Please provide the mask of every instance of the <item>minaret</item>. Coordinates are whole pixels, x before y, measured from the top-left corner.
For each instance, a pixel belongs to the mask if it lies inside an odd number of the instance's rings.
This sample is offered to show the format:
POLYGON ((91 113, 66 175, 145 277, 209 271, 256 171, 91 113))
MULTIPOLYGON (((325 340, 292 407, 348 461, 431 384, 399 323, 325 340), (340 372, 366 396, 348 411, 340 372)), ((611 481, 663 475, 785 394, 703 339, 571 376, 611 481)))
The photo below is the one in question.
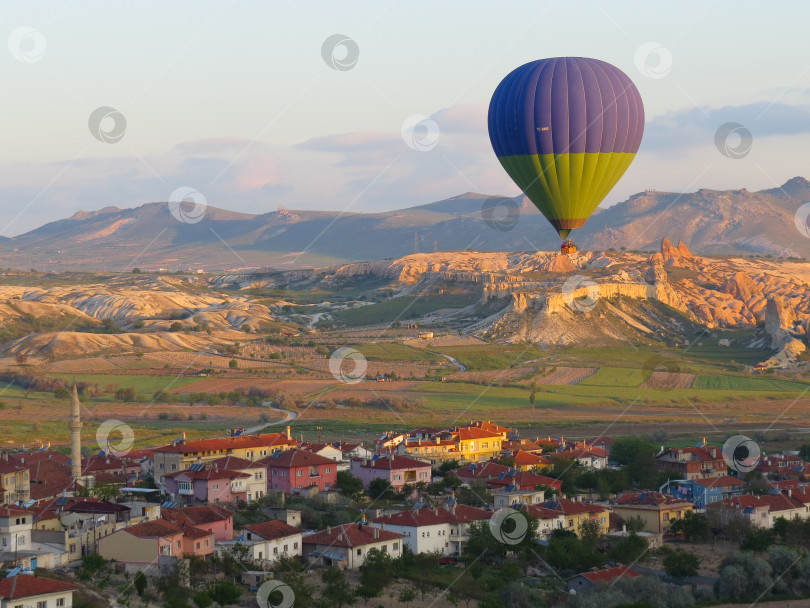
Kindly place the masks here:
POLYGON ((71 401, 71 411, 68 426, 71 436, 71 469, 72 477, 74 481, 78 480, 81 476, 81 433, 82 423, 80 419, 80 404, 76 385, 74 383, 71 401))

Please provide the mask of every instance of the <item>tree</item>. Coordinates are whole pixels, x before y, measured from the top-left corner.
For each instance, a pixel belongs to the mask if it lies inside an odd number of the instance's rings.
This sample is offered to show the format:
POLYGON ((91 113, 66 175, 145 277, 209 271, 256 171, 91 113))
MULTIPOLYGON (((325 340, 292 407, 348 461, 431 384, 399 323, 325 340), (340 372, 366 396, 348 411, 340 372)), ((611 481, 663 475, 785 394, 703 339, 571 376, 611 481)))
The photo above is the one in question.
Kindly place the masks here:
POLYGON ((681 549, 677 549, 664 556, 663 563, 666 572, 671 576, 680 579, 697 575, 700 563, 699 557, 694 553, 681 549))
MULTIPOLYGON (((133 583, 137 593, 141 597, 142 597, 147 586, 148 582, 146 577, 143 571, 138 571, 133 579, 133 583)), ((205 608, 204 606, 200 608, 205 608)))
POLYGON ((639 535, 633 530, 629 536, 621 540, 609 550, 608 555, 612 560, 624 563, 630 563, 635 562, 641 558, 647 551, 649 546, 647 540, 639 535))
POLYGON ((658 473, 655 457, 659 449, 654 445, 635 436, 616 440, 611 450, 611 459, 624 466, 628 473, 632 482, 642 487, 653 487, 657 485, 658 473))
POLYGON ((689 542, 697 540, 706 540, 708 537, 708 523, 699 515, 693 511, 687 511, 682 518, 676 520, 670 524, 669 529, 670 533, 677 535, 683 535, 685 539, 689 542))
POLYGON ((355 593, 357 597, 363 598, 364 605, 367 605, 369 599, 380 596, 380 590, 376 587, 361 584, 355 589, 355 593))
POLYGON ((774 543, 774 536, 772 531, 758 528, 751 529, 740 544, 740 549, 744 551, 751 551, 755 553, 765 551, 774 543))
POLYGON ((322 598, 326 606, 333 608, 341 608, 352 603, 355 599, 355 595, 344 573, 340 570, 334 567, 330 567, 322 572, 322 581, 326 584, 322 594, 322 598))
POLYGON ((494 500, 492 493, 488 491, 486 481, 479 479, 474 479, 469 483, 469 487, 460 486, 456 491, 456 497, 459 503, 462 504, 477 507, 484 507, 492 503, 494 500))
POLYGON ((715 595, 720 599, 740 601, 757 599, 773 588, 772 567, 765 561, 755 557, 749 553, 738 553, 724 560, 720 566, 720 575, 715 584, 715 595))
POLYGON ((71 397, 71 393, 67 389, 63 387, 57 387, 54 391, 54 397, 57 399, 68 399, 71 397))
POLYGON ((171 332, 177 332, 182 331, 183 327, 182 323, 178 321, 176 321, 171 324, 169 328, 171 332))
POLYGON ((237 369, 238 367, 238 361, 235 359, 231 359, 229 362, 229 368, 232 369, 237 369))
POLYGON ((208 608, 212 603, 212 599, 206 590, 201 590, 194 594, 193 598, 192 598, 195 604, 198 608, 208 608))
POLYGON ((380 478, 372 480, 369 484, 369 494, 373 500, 393 500, 396 496, 392 486, 388 480, 380 478))
POLYGON ((360 567, 361 576, 360 581, 362 586, 368 587, 374 589, 380 592, 392 581, 394 574, 394 567, 393 560, 388 552, 384 552, 377 548, 372 548, 366 555, 363 563, 360 567))
POLYGON ((141 269, 137 267, 132 269, 132 274, 140 274, 142 273, 141 269))
POLYGON ((238 602, 242 594, 242 590, 235 582, 228 580, 223 580, 212 585, 209 590, 209 594, 212 600, 217 602, 221 606, 225 606, 229 604, 234 604, 238 602))
POLYGON ((338 471, 337 473, 336 488, 339 490, 340 494, 349 498, 355 502, 359 502, 364 497, 364 490, 362 480, 354 476, 347 471, 338 471))
POLYGON ((398 596, 399 601, 408 605, 416 598, 417 594, 416 590, 410 587, 404 587, 400 592, 398 596))

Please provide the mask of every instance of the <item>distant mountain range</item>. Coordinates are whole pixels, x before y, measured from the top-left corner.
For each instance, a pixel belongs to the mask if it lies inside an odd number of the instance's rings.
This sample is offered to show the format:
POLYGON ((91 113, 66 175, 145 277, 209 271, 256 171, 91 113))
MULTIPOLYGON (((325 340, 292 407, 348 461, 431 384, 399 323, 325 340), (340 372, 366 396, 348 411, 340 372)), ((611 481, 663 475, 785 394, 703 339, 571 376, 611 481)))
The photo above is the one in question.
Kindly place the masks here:
MULTIPOLYGON (((80 211, 68 219, 51 222, 25 234, 0 241, 0 266, 42 270, 97 270, 120 271, 137 267, 148 269, 221 271, 266 268, 285 269, 328 265, 352 261, 400 257, 409 253, 439 250, 521 251, 558 249, 560 239, 539 212, 524 198, 506 199, 485 194, 467 193, 438 202, 384 213, 352 213, 278 210, 255 216, 211 207, 179 210, 166 203, 148 203, 132 209, 109 207, 93 212, 80 211)), ((656 251, 664 235, 685 242, 693 252, 707 254, 764 254, 810 258, 810 242, 794 226, 794 212, 810 199, 810 182, 799 176, 776 188, 754 192, 743 189, 723 191, 701 189, 693 193, 643 192, 593 215, 584 228, 571 235, 582 249, 620 248, 656 251)))

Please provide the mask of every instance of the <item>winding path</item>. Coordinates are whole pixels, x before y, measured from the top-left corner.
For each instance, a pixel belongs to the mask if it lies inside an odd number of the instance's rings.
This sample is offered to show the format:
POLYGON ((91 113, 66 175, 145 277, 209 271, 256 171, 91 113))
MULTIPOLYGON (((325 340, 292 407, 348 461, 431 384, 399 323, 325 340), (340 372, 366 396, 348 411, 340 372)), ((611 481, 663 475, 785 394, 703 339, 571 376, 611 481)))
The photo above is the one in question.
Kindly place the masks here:
POLYGON ((246 429, 242 434, 254 434, 266 428, 287 423, 292 421, 298 418, 298 413, 296 412, 275 407, 272 407, 272 401, 265 401, 261 404, 272 411, 281 412, 286 415, 283 419, 262 424, 246 429))
POLYGON ((437 353, 448 360, 452 364, 457 367, 459 372, 463 372, 466 371, 466 367, 462 364, 455 358, 445 354, 441 353, 437 353))

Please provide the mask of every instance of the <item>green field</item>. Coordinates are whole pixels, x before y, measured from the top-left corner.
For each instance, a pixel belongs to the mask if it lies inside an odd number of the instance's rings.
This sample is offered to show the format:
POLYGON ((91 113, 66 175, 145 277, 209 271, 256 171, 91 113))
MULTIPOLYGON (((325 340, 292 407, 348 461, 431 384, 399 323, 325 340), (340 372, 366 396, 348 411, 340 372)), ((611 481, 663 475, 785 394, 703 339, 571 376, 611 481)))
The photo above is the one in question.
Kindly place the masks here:
POLYGON ((363 354, 368 360, 398 361, 422 361, 433 362, 444 361, 444 359, 431 352, 424 349, 416 348, 397 343, 387 342, 381 342, 352 346, 357 350, 363 354))
POLYGON ((458 359, 467 369, 475 371, 505 369, 519 365, 525 362, 535 360, 545 356, 544 351, 534 346, 513 346, 489 344, 479 345, 447 347, 436 348, 437 351, 458 359))
POLYGON ((600 367, 596 373, 581 381, 578 385, 587 386, 628 387, 636 387, 645 381, 643 368, 630 368, 600 367))
POLYGON ((727 375, 701 375, 696 378, 693 388, 700 389, 726 389, 742 391, 804 391, 810 389, 810 384, 794 381, 769 378, 755 378, 727 375))
POLYGON ((404 321, 415 319, 434 311, 446 308, 462 308, 472 304, 478 300, 480 296, 473 294, 425 294, 416 296, 405 296, 388 299, 382 302, 336 312, 333 316, 336 321, 341 322, 349 326, 357 326, 392 323, 397 320, 404 321))
POLYGON ((156 391, 185 386, 197 382, 201 378, 193 377, 159 376, 142 375, 92 374, 49 374, 53 377, 61 379, 68 385, 75 380, 98 384, 103 387, 113 384, 120 388, 134 387, 137 392, 150 394, 156 391))

